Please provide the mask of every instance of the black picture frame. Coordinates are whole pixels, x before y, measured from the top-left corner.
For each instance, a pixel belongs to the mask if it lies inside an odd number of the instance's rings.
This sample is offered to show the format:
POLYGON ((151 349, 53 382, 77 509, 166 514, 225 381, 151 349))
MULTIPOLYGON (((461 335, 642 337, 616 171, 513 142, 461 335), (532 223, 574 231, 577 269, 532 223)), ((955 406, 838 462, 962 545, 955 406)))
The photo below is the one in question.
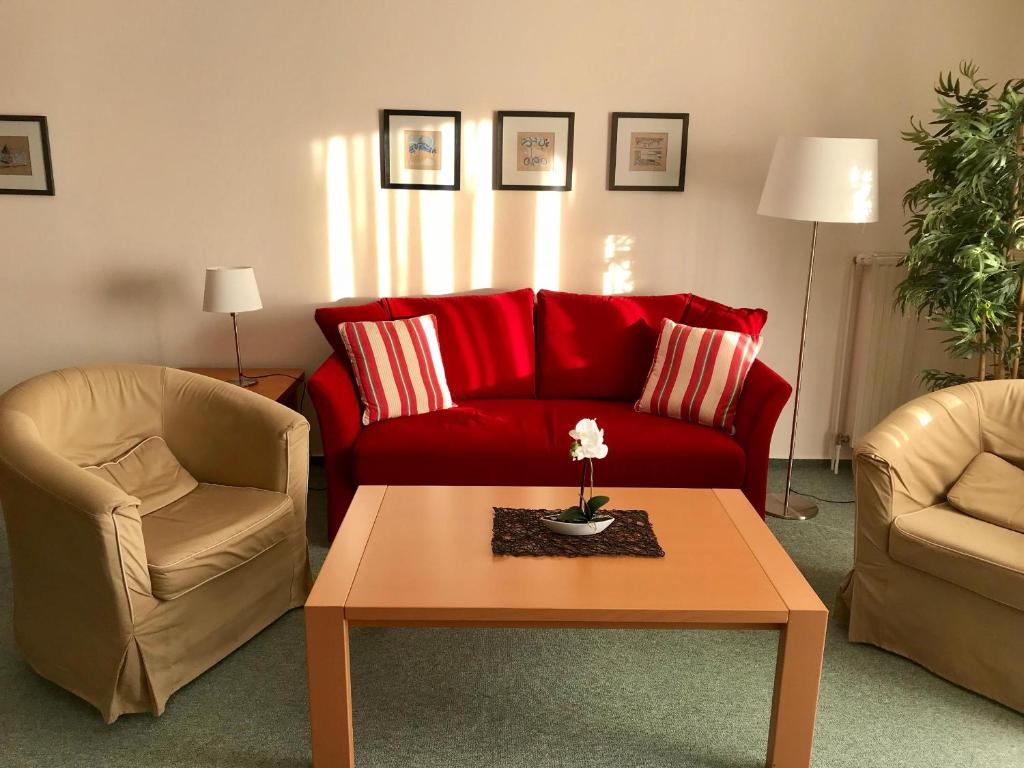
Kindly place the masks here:
POLYGON ((493 127, 494 134, 493 143, 493 167, 492 186, 494 190, 545 191, 572 191, 574 132, 575 112, 502 110, 495 112, 493 127), (533 117, 567 119, 567 138, 565 172, 565 183, 560 185, 513 184, 507 183, 503 180, 502 158, 503 154, 504 122, 506 117, 533 117))
POLYGON ((383 109, 380 113, 380 159, 381 187, 387 189, 426 190, 437 190, 458 191, 461 187, 461 111, 392 109, 383 109), (408 116, 441 117, 453 119, 455 144, 454 151, 454 180, 452 184, 399 183, 391 181, 391 167, 390 158, 391 146, 390 123, 392 116, 408 116))
POLYGON ((44 189, 18 189, 6 188, 2 186, 4 176, 0 176, 0 194, 29 195, 38 195, 53 196, 55 192, 50 146, 48 134, 48 125, 46 116, 30 115, 0 115, 0 136, 4 133, 3 123, 7 121, 20 122, 36 122, 39 127, 40 138, 44 169, 43 170, 46 185, 44 189))
POLYGON ((689 128, 689 113, 612 112, 610 120, 609 158, 607 189, 611 191, 668 191, 681 192, 685 190, 685 178, 689 128), (615 183, 617 150, 619 134, 619 121, 624 118, 678 120, 682 122, 679 174, 675 185, 620 185, 615 183))

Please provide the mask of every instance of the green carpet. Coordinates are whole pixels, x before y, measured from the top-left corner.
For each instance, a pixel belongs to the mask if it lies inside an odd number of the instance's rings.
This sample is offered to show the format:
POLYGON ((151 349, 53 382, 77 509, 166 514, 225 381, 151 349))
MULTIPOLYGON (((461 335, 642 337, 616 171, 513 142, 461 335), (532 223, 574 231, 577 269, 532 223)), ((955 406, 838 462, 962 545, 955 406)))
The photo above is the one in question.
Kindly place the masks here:
MULTIPOLYGON (((357 762, 360 768, 408 768, 412 766, 537 768, 583 766, 590 768, 763 766, 777 635, 766 632, 364 629, 354 631, 352 648, 357 762)), ((0 766, 23 767, 303 766, 309 763, 302 612, 294 610, 172 698, 162 718, 132 714, 107 727, 91 707, 34 674, 17 656, 11 628, 10 568, 5 540, 0 546, 0 766)), ((878 766, 937 768, 1024 766, 1024 716, 937 678, 911 662, 872 647, 848 644, 842 628, 830 623, 815 744, 815 765, 826 768, 878 766)), ((831 606, 837 585, 852 563, 852 505, 824 504, 819 518, 803 523, 771 522, 771 527, 827 605, 831 606)), ((849 469, 836 478, 818 461, 799 465, 794 487, 830 499, 851 498, 849 469)), ((325 556, 323 493, 312 493, 310 529, 315 568, 325 556)), ((773 465, 773 486, 781 482, 780 468, 773 465)))

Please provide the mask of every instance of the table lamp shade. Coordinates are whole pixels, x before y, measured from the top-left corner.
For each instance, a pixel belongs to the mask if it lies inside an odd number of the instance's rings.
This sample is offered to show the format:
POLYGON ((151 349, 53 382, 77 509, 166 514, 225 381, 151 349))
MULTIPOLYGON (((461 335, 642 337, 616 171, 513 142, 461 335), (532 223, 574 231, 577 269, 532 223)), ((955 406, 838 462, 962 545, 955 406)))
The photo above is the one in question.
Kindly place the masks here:
POLYGON ((236 313, 262 309, 262 304, 253 267, 239 266, 236 267, 211 267, 206 270, 205 288, 203 310, 207 312, 224 313, 236 313))
POLYGON ((806 221, 846 223, 863 223, 877 221, 877 140, 852 138, 780 137, 777 141, 758 209, 760 215, 806 221))

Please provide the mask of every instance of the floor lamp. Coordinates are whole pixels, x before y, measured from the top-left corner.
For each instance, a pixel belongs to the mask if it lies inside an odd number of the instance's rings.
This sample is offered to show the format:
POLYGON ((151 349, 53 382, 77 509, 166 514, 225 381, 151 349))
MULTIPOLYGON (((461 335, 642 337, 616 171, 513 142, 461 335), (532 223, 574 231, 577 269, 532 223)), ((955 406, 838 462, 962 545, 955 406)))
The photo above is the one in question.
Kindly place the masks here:
POLYGON ((807 325, 815 252, 819 223, 864 223, 877 221, 877 139, 803 137, 780 137, 777 141, 758 209, 759 215, 813 222, 798 362, 785 490, 782 494, 769 494, 766 504, 766 513, 782 519, 805 520, 815 516, 819 510, 812 499, 792 491, 792 479, 807 325))

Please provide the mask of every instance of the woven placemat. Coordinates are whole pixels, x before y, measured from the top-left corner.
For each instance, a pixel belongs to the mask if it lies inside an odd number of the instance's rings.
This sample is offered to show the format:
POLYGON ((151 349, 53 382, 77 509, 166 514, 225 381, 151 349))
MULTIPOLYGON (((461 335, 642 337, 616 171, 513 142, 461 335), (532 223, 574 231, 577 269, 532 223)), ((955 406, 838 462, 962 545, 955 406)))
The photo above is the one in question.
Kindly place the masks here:
POLYGON ((659 544, 645 510, 602 510, 602 514, 608 514, 615 518, 614 522, 602 532, 588 536, 571 536, 554 533, 541 522, 541 517, 557 513, 558 510, 505 508, 494 507, 492 552, 497 555, 526 556, 569 556, 619 555, 647 557, 663 557, 665 553, 659 544))

